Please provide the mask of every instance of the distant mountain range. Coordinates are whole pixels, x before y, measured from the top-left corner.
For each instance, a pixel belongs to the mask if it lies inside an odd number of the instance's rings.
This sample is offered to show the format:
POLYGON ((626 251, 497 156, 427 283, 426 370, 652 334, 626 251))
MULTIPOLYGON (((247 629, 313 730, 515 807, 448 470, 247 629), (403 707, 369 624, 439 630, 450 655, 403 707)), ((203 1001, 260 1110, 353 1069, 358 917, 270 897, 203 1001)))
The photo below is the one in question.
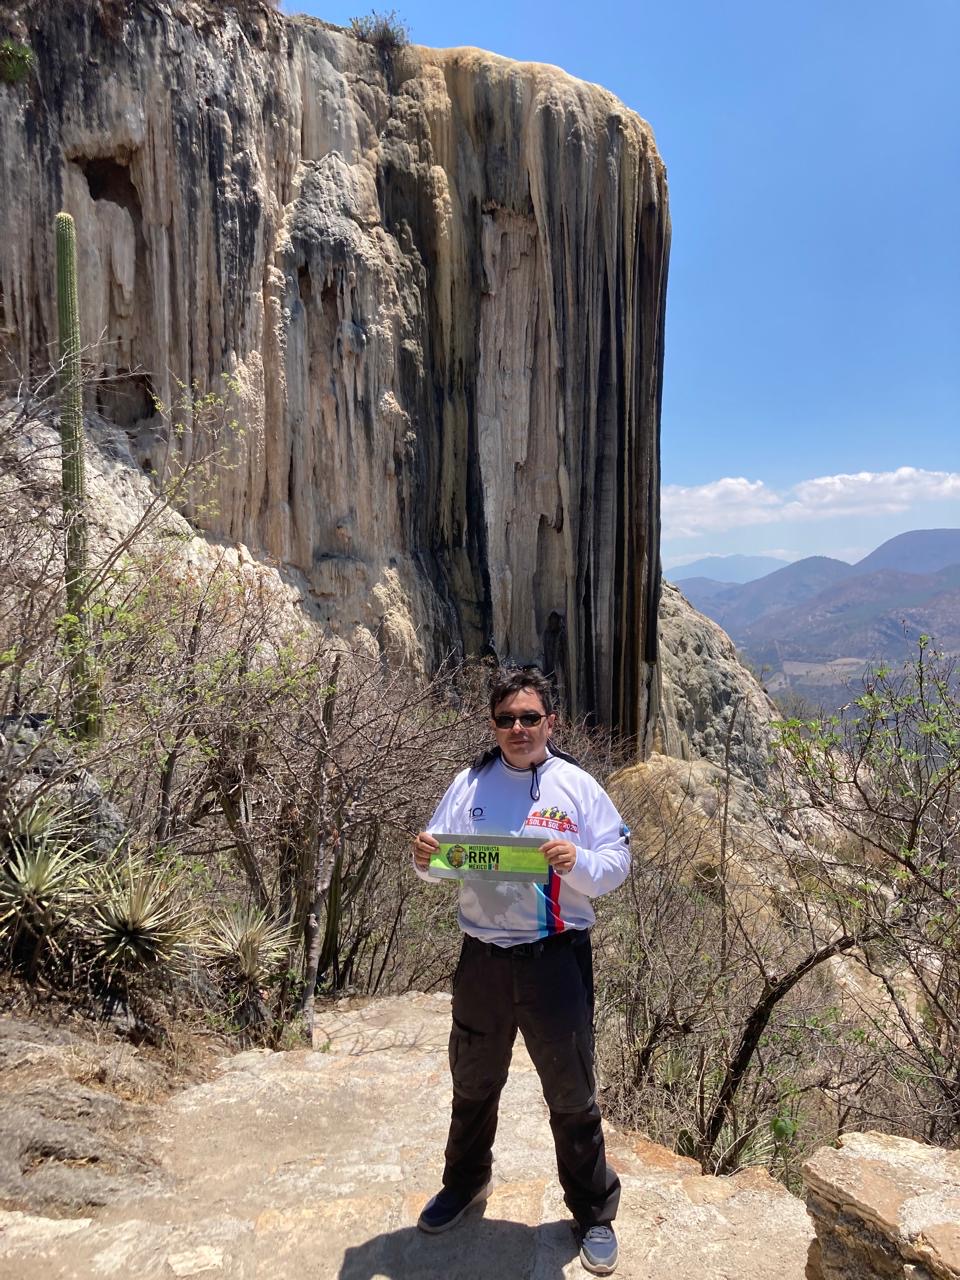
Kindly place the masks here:
POLYGON ((706 575, 677 577, 676 584, 691 602, 725 629, 752 665, 761 670, 770 693, 782 697, 791 691, 830 709, 849 699, 865 669, 880 661, 900 663, 915 652, 918 635, 929 633, 940 650, 960 654, 960 529, 912 530, 889 540, 855 564, 820 556, 805 558, 744 583, 722 581, 706 575))
POLYGON ((709 556, 665 572, 668 579, 675 583, 692 578, 703 578, 725 583, 746 583, 783 567, 788 562, 768 556, 733 555, 709 556))

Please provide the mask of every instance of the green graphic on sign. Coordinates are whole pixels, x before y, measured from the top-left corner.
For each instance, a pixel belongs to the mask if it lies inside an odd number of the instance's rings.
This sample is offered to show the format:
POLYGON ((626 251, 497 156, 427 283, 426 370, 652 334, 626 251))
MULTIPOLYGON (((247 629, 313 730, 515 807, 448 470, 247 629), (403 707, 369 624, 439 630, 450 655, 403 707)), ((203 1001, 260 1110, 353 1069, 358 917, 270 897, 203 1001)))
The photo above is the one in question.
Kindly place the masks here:
POLYGON ((539 851, 544 839, 523 837, 481 838, 474 835, 436 834, 440 849, 431 856, 428 870, 431 876, 442 878, 522 881, 546 883, 550 867, 539 851))

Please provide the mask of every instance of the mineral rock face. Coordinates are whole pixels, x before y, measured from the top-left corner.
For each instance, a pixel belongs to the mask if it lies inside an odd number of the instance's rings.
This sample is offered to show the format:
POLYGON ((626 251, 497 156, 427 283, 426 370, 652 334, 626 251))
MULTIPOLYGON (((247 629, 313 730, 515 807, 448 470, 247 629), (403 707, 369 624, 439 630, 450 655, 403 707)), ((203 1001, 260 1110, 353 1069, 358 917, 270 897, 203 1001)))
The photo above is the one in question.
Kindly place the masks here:
POLYGON ((664 173, 649 128, 608 93, 545 66, 516 64, 479 51, 410 48, 389 56, 315 20, 284 18, 266 7, 150 1, 132 7, 66 3, 25 5, 4 20, 37 56, 36 76, 19 86, 0 84, 0 344, 20 369, 43 370, 55 331, 51 226, 61 206, 76 217, 80 244, 82 322, 98 408, 125 427, 143 467, 159 469, 173 419, 184 427, 172 444, 186 456, 208 447, 194 410, 156 411, 184 399, 181 389, 224 390, 244 429, 231 440, 231 469, 220 474, 218 505, 191 513, 207 529, 301 570, 332 626, 365 625, 390 647, 429 665, 454 646, 548 665, 564 683, 571 706, 631 732, 647 733, 655 659, 658 582, 658 434, 663 312, 669 230, 664 173))
POLYGON ((685 760, 706 760, 722 767, 728 763, 733 774, 763 787, 768 774, 773 735, 771 724, 780 714, 753 676, 739 662, 734 644, 718 625, 696 611, 674 585, 663 583, 659 611, 660 643, 660 714, 656 725, 655 748, 663 754, 685 760))

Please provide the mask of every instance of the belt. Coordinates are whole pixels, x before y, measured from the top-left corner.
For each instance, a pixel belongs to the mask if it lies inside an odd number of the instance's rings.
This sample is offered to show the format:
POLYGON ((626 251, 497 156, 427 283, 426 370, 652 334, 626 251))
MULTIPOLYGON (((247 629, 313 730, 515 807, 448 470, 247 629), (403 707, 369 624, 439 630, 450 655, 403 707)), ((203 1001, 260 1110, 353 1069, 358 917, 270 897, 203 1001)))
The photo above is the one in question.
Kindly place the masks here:
POLYGON ((546 950, 585 942, 590 937, 587 929, 568 929, 556 934, 529 942, 506 946, 485 942, 470 935, 466 935, 472 944, 486 950, 488 954, 516 958, 537 958, 546 950))

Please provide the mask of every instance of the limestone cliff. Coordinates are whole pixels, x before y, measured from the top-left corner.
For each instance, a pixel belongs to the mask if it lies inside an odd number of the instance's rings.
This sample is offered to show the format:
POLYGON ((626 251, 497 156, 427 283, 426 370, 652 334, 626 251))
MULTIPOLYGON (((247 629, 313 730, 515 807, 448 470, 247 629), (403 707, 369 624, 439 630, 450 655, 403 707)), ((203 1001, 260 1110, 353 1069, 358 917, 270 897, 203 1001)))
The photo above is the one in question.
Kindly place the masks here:
MULTIPOLYGON (((26 2, 5 8, 6 28, 34 49, 36 74, 21 85, 0 85, 0 344, 20 369, 43 370, 55 332, 50 226, 59 207, 75 214, 82 251, 83 328, 100 412, 123 425, 144 468, 156 466, 168 429, 152 398, 171 404, 179 384, 215 389, 226 372, 245 428, 221 487, 218 514, 192 513, 211 531, 302 571, 331 626, 363 625, 429 665, 452 646, 545 664, 558 672, 572 708, 646 736, 655 671, 659 512, 658 427, 669 223, 664 173, 649 127, 605 91, 542 65, 518 64, 478 51, 410 48, 390 56, 314 19, 283 17, 266 7, 150 0, 26 2), (407 626, 397 629, 397 600, 405 601, 407 626)), ((180 448, 197 449, 188 414, 180 448)))

